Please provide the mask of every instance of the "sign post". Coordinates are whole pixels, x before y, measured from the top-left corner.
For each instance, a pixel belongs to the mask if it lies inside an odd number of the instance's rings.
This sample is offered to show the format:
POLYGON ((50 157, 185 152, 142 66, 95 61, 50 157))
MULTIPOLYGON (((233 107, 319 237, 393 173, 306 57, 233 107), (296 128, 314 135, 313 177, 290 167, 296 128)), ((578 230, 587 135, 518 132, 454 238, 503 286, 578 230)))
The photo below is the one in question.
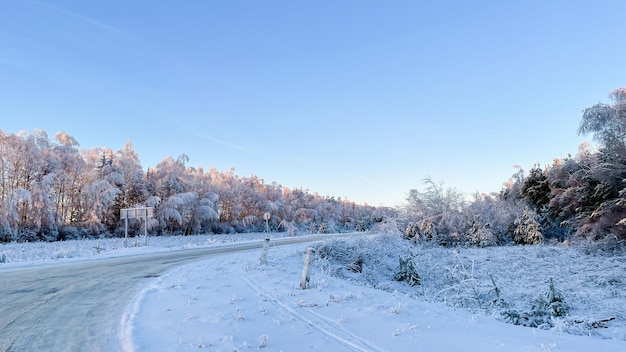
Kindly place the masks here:
POLYGON ((269 213, 265 213, 264 215, 264 219, 266 222, 266 232, 270 233, 269 232, 269 221, 271 217, 271 214, 269 213))
POLYGON ((128 208, 120 210, 120 219, 125 219, 125 238, 124 242, 126 247, 128 247, 127 239, 128 237, 128 219, 132 219, 136 218, 140 219, 144 219, 144 230, 145 244, 147 247, 147 219, 153 217, 153 207, 140 207, 138 208, 128 208))

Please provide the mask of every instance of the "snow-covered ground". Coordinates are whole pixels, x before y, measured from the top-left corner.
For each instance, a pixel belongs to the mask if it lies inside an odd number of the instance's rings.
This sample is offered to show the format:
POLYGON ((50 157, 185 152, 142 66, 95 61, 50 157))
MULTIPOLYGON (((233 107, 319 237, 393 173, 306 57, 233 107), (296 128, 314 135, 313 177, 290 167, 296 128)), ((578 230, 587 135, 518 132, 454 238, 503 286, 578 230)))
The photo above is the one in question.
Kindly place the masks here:
MULTIPOLYGON (((248 234, 226 235, 163 236, 159 237, 148 236, 147 240, 142 236, 126 238, 89 239, 52 242, 10 243, 0 244, 0 268, 46 265, 57 263, 88 260, 139 254, 160 252, 183 249, 202 248, 237 242, 262 240, 267 237, 267 233, 252 233, 248 234)), ((274 233, 269 237, 286 237, 286 233, 274 233)))
MULTIPOLYGON (((391 235, 375 235, 332 240, 312 245, 316 250, 309 289, 299 289, 306 246, 270 247, 266 265, 260 265, 260 250, 204 260, 180 267, 155 279, 130 302, 120 322, 120 338, 127 351, 241 351, 245 350, 284 351, 320 350, 333 351, 395 351, 416 350, 469 351, 626 351, 626 257, 622 254, 587 253, 578 247, 546 246, 450 249, 426 246, 407 247, 405 242, 391 235), (550 277, 569 305, 569 316, 553 319, 539 328, 522 327, 506 323, 502 313, 506 311, 527 312, 536 298, 547 292, 550 277), (422 283, 412 287, 391 278, 397 269, 399 256, 405 257, 411 250, 422 283), (360 261, 360 274, 353 266, 360 261)), ((44 244, 37 243, 0 245, 0 259, 4 253, 6 263, 0 264, 0 274, 3 266, 40 265, 69 260, 80 260, 142 252, 218 245, 226 241, 262 239, 266 234, 237 236, 200 236, 149 238, 149 247, 124 248, 122 240, 80 241, 44 244)))

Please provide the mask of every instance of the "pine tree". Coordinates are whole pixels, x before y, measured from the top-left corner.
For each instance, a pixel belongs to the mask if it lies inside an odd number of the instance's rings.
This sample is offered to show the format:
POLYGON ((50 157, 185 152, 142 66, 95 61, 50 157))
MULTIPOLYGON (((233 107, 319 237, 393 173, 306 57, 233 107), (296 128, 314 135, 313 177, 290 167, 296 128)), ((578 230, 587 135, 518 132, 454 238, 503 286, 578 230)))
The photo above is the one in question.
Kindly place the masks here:
POLYGON ((514 242, 518 244, 540 244, 543 240, 543 236, 539 230, 539 223, 535 219, 534 213, 533 213, 526 207, 523 214, 515 220, 514 242))

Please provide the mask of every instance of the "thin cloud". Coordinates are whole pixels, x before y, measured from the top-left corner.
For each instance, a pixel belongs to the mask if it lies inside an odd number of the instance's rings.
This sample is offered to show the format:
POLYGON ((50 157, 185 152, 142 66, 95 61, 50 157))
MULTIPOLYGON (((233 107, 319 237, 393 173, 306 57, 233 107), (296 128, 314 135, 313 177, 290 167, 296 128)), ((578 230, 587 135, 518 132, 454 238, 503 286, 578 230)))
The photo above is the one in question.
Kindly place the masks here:
POLYGON ((225 146, 229 148, 234 149, 240 151, 244 151, 244 148, 238 145, 225 141, 211 137, 206 137, 202 136, 202 138, 206 139, 214 143, 225 146))
POLYGON ((216 144, 232 149, 239 151, 244 151, 244 148, 242 146, 226 141, 209 136, 199 133, 196 131, 194 131, 190 128, 183 128, 186 130, 190 132, 195 136, 199 138, 210 142, 216 144))

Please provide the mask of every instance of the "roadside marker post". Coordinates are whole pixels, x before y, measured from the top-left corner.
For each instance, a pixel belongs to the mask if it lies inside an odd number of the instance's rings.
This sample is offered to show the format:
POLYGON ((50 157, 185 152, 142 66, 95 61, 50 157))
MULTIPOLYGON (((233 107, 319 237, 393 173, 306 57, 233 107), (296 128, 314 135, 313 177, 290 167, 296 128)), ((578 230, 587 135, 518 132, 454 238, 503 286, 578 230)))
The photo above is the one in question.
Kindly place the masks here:
POLYGON ((262 265, 266 265, 267 263, 267 257, 270 239, 268 236, 263 243, 262 253, 260 259, 260 264, 262 265))
POLYGON ((313 259, 312 256, 315 252, 315 251, 312 247, 308 247, 306 251, 306 254, 300 284, 300 289, 307 289, 309 288, 310 276, 310 268, 313 259))

